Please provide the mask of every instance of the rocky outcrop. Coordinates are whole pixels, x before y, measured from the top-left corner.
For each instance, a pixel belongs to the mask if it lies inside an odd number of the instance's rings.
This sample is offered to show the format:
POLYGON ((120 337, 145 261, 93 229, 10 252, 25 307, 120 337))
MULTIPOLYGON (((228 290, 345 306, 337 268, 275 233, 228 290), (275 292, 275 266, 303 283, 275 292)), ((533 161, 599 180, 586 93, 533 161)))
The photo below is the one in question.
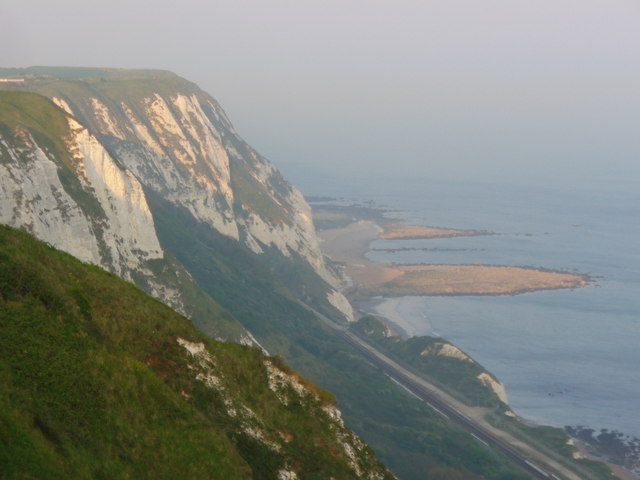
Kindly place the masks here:
POLYGON ((493 391, 499 399, 502 402, 506 405, 508 405, 508 397, 504 385, 500 382, 492 375, 487 372, 483 372, 477 377, 482 383, 493 391))
POLYGON ((1 478, 49 479, 54 478, 254 479, 299 478, 390 480, 394 478, 365 443, 343 423, 333 396, 289 369, 282 360, 237 344, 217 342, 199 332, 183 317, 150 298, 134 286, 98 268, 92 268, 35 240, 31 235, 0 225, 0 305, 3 312, 0 333, 2 451, 0 455, 1 478))
POLYGON ((422 356, 431 355, 435 355, 449 357, 458 359, 464 361, 470 362, 474 362, 471 358, 455 346, 449 343, 436 342, 429 344, 430 345, 419 354, 422 356))

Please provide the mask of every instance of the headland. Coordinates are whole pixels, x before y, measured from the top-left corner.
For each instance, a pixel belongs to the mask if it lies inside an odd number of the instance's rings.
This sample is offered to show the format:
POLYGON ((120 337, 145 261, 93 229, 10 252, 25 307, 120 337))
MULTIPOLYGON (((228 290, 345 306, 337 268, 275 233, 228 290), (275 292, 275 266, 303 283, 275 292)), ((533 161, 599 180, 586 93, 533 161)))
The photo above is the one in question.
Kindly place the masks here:
POLYGON ((462 230, 401 224, 395 221, 386 223, 369 220, 357 220, 347 225, 318 231, 323 251, 333 260, 342 264, 353 285, 352 293, 361 296, 383 296, 387 297, 404 296, 481 295, 511 295, 542 290, 577 288, 592 284, 592 278, 584 274, 524 266, 469 264, 464 265, 430 264, 409 265, 373 262, 366 257, 371 242, 377 239, 441 238, 459 236, 492 235, 496 233, 482 230, 462 230))

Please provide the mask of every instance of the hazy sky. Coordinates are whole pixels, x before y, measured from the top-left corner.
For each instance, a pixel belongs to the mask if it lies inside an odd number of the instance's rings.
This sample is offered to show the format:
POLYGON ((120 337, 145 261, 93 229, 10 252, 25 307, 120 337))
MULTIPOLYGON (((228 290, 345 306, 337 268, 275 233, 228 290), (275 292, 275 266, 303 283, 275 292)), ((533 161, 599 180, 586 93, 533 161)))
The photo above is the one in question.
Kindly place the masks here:
POLYGON ((305 169, 365 169, 383 174, 454 176, 562 182, 604 178, 640 180, 640 0, 397 0, 391 1, 359 0, 287 1, 281 0, 163 1, 21 0, 0 3, 0 66, 61 65, 165 68, 195 81, 220 101, 242 136, 283 170, 295 176, 305 169))

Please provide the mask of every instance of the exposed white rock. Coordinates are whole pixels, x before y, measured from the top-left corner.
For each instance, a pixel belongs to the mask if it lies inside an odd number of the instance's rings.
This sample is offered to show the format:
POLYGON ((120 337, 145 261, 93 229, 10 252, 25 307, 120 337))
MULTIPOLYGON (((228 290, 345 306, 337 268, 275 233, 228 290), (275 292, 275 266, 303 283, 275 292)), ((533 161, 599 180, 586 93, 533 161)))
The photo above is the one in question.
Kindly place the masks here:
POLYGON ((278 480, 298 480, 299 478, 297 475, 295 471, 292 470, 282 469, 278 471, 278 480))
POLYGON ((421 356, 433 355, 450 357, 469 362, 475 362, 471 358, 455 346, 448 343, 443 343, 437 342, 431 344, 425 349, 421 352, 421 356))
POLYGON ((264 354, 268 356, 269 352, 261 345, 249 331, 246 331, 246 334, 240 338, 239 343, 246 346, 253 347, 258 347, 264 354))
POLYGON ((209 168, 209 173, 217 179, 216 186, 222 190, 224 194, 229 200, 233 201, 233 192, 230 185, 231 180, 230 173, 229 157, 221 142, 220 134, 210 121, 202 109, 196 95, 189 96, 177 95, 172 101, 182 115, 181 120, 183 127, 199 148, 199 157, 208 160, 204 163, 209 168))
POLYGON ((269 389, 273 391, 281 402, 286 406, 291 402, 288 394, 289 387, 300 397, 311 395, 316 396, 295 378, 280 369, 269 360, 265 360, 264 364, 267 370, 269 389))
POLYGON ((194 357, 198 360, 201 367, 203 364, 207 366, 214 363, 213 358, 207 350, 206 345, 202 342, 192 342, 182 338, 178 337, 176 341, 180 345, 184 348, 194 357))
POLYGON ((100 249, 90 221, 76 202, 67 192, 60 181, 57 164, 46 155, 31 136, 24 132, 16 132, 21 146, 13 146, 0 137, 2 143, 13 161, 9 163, 0 163, 0 222, 18 228, 23 228, 38 238, 84 261, 100 265, 101 261, 100 249))
POLYGON ((327 300, 337 309, 342 313, 349 322, 353 322, 354 318, 353 309, 351 305, 344 295, 339 292, 335 290, 333 290, 327 293, 327 300))
POLYGON ((96 120, 99 122, 101 133, 110 135, 121 140, 125 140, 125 136, 116 124, 115 120, 112 117, 108 108, 97 98, 94 97, 90 99, 96 120))
POLYGON ((196 379, 201 381, 210 388, 220 388, 221 384, 220 378, 210 373, 200 373, 196 375, 196 379))
POLYGON ((296 187, 292 187, 287 199, 294 213, 295 229, 300 243, 293 243, 298 246, 294 249, 300 253, 321 277, 331 285, 335 287, 339 286, 341 282, 334 274, 327 269, 323 255, 321 251, 318 238, 316 234, 312 219, 311 209, 300 191, 296 187))
POLYGON ((254 426, 245 426, 243 429, 244 433, 255 439, 259 441, 265 445, 273 451, 280 452, 282 448, 280 444, 274 442, 267 439, 264 432, 260 429, 254 426))
MULTIPOLYGON (((147 261, 162 258, 164 254, 155 232, 155 226, 142 187, 134 175, 112 158, 100 142, 72 117, 68 115, 69 135, 64 139, 78 183, 74 190, 60 180, 60 172, 63 168, 63 159, 54 157, 38 145, 28 132, 19 128, 4 138, 0 136, 0 143, 9 161, 0 163, 0 222, 18 228, 23 228, 38 238, 84 261, 98 265, 130 281, 134 274, 139 278, 145 278, 144 287, 149 293, 188 317, 188 309, 180 292, 175 288, 157 280, 147 265, 147 261)), ((70 113, 68 102, 56 97, 54 102, 70 113)), ((92 105, 105 116, 107 111, 103 104, 96 101, 92 105)), ((258 344, 253 338, 245 338, 247 344, 258 344)))
POLYGON ((195 96, 187 97, 181 94, 169 100, 177 110, 175 116, 165 99, 156 93, 153 98, 146 99, 147 113, 147 118, 154 130, 156 136, 164 147, 179 162, 179 166, 186 174, 186 178, 208 191, 213 192, 220 191, 225 197, 229 205, 233 203, 233 192, 230 185, 230 172, 228 155, 219 140, 220 136, 202 110, 195 96))
POLYGON ((153 219, 140 184, 132 174, 114 161, 101 143, 82 126, 69 116, 68 120, 72 132, 68 144, 78 166, 81 180, 85 182, 85 189, 91 192, 103 209, 106 218, 99 223, 102 230, 101 240, 108 246, 110 259, 104 258, 102 264, 111 270, 126 278, 130 276, 128 271, 136 269, 145 260, 163 258, 163 252, 156 234, 153 219))
POLYGON ((230 416, 235 418, 238 414, 237 409, 233 406, 233 402, 228 398, 225 398, 223 401, 227 410, 227 412, 230 416))
POLYGON ((206 102, 212 113, 215 118, 215 121, 221 124, 232 134, 237 135, 237 134, 231 122, 222 108, 214 101, 210 99, 206 102))
POLYGON ((344 427, 344 423, 343 421, 341 412, 335 406, 329 405, 323 405, 322 409, 328 416, 331 420, 341 427, 344 427))
MULTIPOLYGON (((277 172, 273 165, 249 149, 241 156, 232 142, 227 141, 219 128, 224 128, 228 135, 235 135, 224 112, 212 102, 208 103, 208 114, 197 96, 179 94, 170 98, 155 94, 144 100, 144 118, 138 118, 131 108, 123 104, 122 108, 143 148, 137 152, 129 146, 117 148, 118 156, 145 184, 162 193, 168 200, 186 207, 196 219, 207 223, 223 234, 239 240, 241 231, 245 232, 241 240, 255 253, 263 253, 263 246, 274 246, 286 257, 293 251, 301 255, 321 277, 336 288, 340 281, 326 267, 313 226, 310 208, 299 191, 287 185, 286 191, 277 192, 273 182, 277 172), (231 183, 231 158, 240 165, 247 165, 249 174, 262 184, 272 200, 288 213, 288 222, 273 223, 259 215, 251 206, 247 204, 245 214, 237 216, 232 207, 236 199, 231 183)), ((350 310, 346 301, 334 296, 348 319, 350 310)), ((235 142, 243 142, 235 136, 235 142)))
POLYGON ((149 148, 153 152, 160 155, 164 154, 163 150, 152 135, 148 129, 137 117, 129 106, 122 101, 121 106, 130 123, 133 127, 134 132, 143 145, 149 148))
POLYGON ((343 441, 342 444, 343 449, 347 457, 349 465, 355 472, 358 477, 362 476, 362 470, 358 462, 358 458, 354 449, 350 443, 346 441, 343 441))
POLYGON ((206 348, 205 344, 202 342, 192 342, 179 337, 175 341, 184 348, 197 363, 190 365, 190 367, 199 370, 195 378, 203 383, 208 387, 218 390, 222 388, 222 379, 214 372, 215 362, 213 357, 206 348))
MULTIPOLYGON (((300 192, 285 181, 274 166, 244 143, 237 135, 224 112, 214 100, 202 95, 178 93, 171 96, 155 93, 138 100, 127 99, 128 105, 119 99, 93 98, 77 100, 86 102, 88 109, 82 111, 93 118, 88 123, 97 126, 100 134, 110 137, 109 147, 119 162, 141 182, 167 200, 188 210, 196 219, 209 225, 222 234, 242 242, 257 255, 274 246, 286 258, 294 252, 302 258, 335 290, 342 281, 326 266, 311 218, 311 209, 300 192), (259 210, 261 205, 271 203, 282 210, 282 219, 275 220, 259 210), (257 203, 240 208, 235 188, 242 188, 248 201, 257 203), (249 188, 260 188, 255 196, 246 193, 249 188), (251 187, 252 183, 246 176, 255 180, 260 187, 251 187), (113 108, 114 102, 119 102, 118 112, 113 108), (232 179, 232 168, 237 172, 232 179)), ((140 267, 130 254, 133 246, 126 243, 132 238, 122 235, 117 241, 115 233, 107 242, 108 251, 117 259, 111 269, 127 278, 125 270, 140 267)), ((89 137, 77 138, 81 151, 88 153, 98 171, 107 165, 100 158, 100 153, 89 137)), ((345 297, 337 291, 332 291, 327 298, 349 321, 353 321, 353 311, 345 297)), ((61 98, 55 98, 56 103, 71 114, 69 103, 61 98)), ((153 259, 155 247, 149 244, 141 247, 153 259)), ((89 178, 91 168, 89 164, 86 168, 87 186, 94 188, 89 178)), ((147 212, 141 211, 136 221, 143 221, 147 212)), ((173 301, 165 300, 173 306, 179 305, 179 299, 174 297, 173 301)), ((110 207, 104 210, 110 214, 110 207)))
POLYGON ((233 194, 230 184, 229 160, 226 152, 218 140, 215 128, 209 123, 202 124, 206 119, 195 97, 178 96, 175 100, 177 112, 175 116, 164 97, 156 95, 145 100, 146 115, 143 120, 137 117, 131 108, 125 104, 121 105, 143 149, 136 149, 125 143, 116 148, 119 158, 148 186, 161 193, 169 200, 185 207, 198 219, 207 223, 220 232, 235 239, 239 239, 239 232, 232 208, 233 194))
MULTIPOLYGON (((321 409, 327 416, 335 433, 338 444, 341 448, 344 454, 345 459, 357 477, 375 480, 380 480, 384 477, 380 472, 368 471, 361 465, 362 460, 361 455, 366 457, 365 450, 365 445, 359 437, 349 430, 344 427, 341 412, 333 406, 329 405, 322 405, 321 409)), ((315 401, 319 400, 317 396, 295 378, 280 369, 269 360, 264 361, 268 374, 269 387, 278 397, 284 405, 288 405, 291 400, 286 394, 292 388, 296 395, 302 398, 311 396, 315 401)))
POLYGON ((338 434, 339 443, 343 449, 347 462, 358 478, 363 478, 371 480, 382 480, 384 477, 380 471, 374 471, 368 470, 363 460, 370 458, 368 453, 365 450, 366 446, 359 437, 352 432, 343 428, 338 434))
POLYGON ((52 100, 56 105, 70 115, 73 116, 74 114, 71 108, 68 103, 64 99, 56 97, 53 97, 52 100))
POLYGON ((171 308, 184 316, 189 317, 189 312, 182 295, 178 290, 170 286, 163 284, 156 280, 152 272, 143 268, 140 272, 145 277, 147 284, 147 293, 160 300, 171 308))
POLYGON ((194 342, 177 336, 176 342, 188 352, 193 361, 189 366, 195 372, 195 378, 203 383, 209 388, 216 390, 222 397, 226 410, 230 417, 238 419, 242 422, 242 429, 246 434, 268 446, 271 450, 280 451, 281 447, 278 443, 269 440, 267 435, 262 428, 262 422, 258 416, 238 398, 233 399, 229 395, 225 383, 225 379, 216 370, 216 363, 215 359, 208 350, 204 342, 194 342))
POLYGON ((504 385, 496 380, 496 379, 487 372, 482 372, 477 378, 486 386, 492 389, 493 391, 504 404, 508 404, 508 397, 504 385))
POLYGON ((146 120, 150 123, 154 133, 164 147, 171 149, 181 163, 195 163, 196 157, 191 144, 185 136, 176 119, 162 96, 154 94, 155 96, 145 99, 147 117, 146 120))
POLYGON ((574 460, 578 460, 586 458, 579 450, 576 445, 574 440, 570 438, 566 441, 566 444, 573 448, 572 452, 572 456, 574 460))

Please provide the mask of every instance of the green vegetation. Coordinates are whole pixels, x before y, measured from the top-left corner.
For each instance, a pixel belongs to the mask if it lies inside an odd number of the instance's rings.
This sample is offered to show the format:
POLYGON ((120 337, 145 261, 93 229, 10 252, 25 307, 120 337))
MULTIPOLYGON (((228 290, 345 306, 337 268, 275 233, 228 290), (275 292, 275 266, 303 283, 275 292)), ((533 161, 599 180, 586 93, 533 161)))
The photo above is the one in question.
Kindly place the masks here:
POLYGON ((493 391, 478 380, 477 376, 488 372, 476 361, 442 355, 441 345, 452 345, 440 338, 421 336, 404 340, 397 336, 390 335, 386 325, 377 317, 369 315, 360 319, 352 325, 351 329, 375 345, 393 359, 429 381, 433 383, 468 405, 489 407, 494 410, 486 417, 493 425, 506 430, 559 461, 586 479, 603 480, 611 478, 611 470, 603 463, 581 458, 574 458, 577 448, 569 443, 570 438, 563 429, 545 426, 531 426, 524 423, 517 417, 506 415, 509 410, 508 406, 501 402, 493 391))
MULTIPOLYGON (((0 133, 8 144, 14 146, 13 150, 30 152, 31 148, 20 149, 24 144, 26 135, 30 135, 47 150, 51 160, 58 165, 58 175, 65 189, 87 215, 94 220, 93 224, 98 242, 102 241, 100 220, 104 217, 104 211, 95 197, 83 188, 79 181, 65 140, 70 134, 69 126, 66 115, 50 100, 38 94, 18 91, 0 91, 0 133)), ((154 281, 181 293, 182 298, 191 319, 202 331, 215 338, 239 340, 247 335, 240 323, 226 312, 194 283, 187 271, 170 255, 166 258, 147 261, 146 266, 153 274, 154 281)), ((149 278, 139 272, 132 272, 135 282, 147 291, 152 291, 153 287, 149 282, 149 278)), ((13 161, 4 147, 0 143, 0 161, 8 162, 13 161)), ((103 242, 101 246, 102 258, 108 263, 109 250, 103 242)), ((24 158, 18 160, 28 161, 27 152, 24 158)))
MULTIPOLYGON (((184 285, 185 300, 192 304, 194 322, 211 336, 236 329, 232 316, 215 303, 214 299, 247 327, 270 352, 277 354, 323 389, 300 379, 316 396, 283 405, 269 388, 264 356, 252 349, 208 340, 186 321, 132 287, 97 269, 83 267, 66 256, 5 233, 0 239, 0 260, 3 294, 3 314, 0 329, 0 429, 0 462, 9 477, 66 478, 72 472, 80 478, 206 477, 209 470, 228 478, 275 478, 277 468, 287 464, 303 478, 349 478, 350 472, 321 411, 334 398, 324 388, 335 393, 347 424, 373 445, 377 453, 402 480, 433 478, 470 479, 526 479, 503 458, 452 426, 423 403, 408 395, 322 324, 296 299, 300 298, 330 316, 336 316, 325 300, 327 286, 294 254, 289 261, 273 249, 258 257, 238 242, 195 220, 187 210, 146 190, 161 244, 175 257, 148 265, 160 281, 184 285), (224 389, 206 387, 206 372, 193 368, 193 359, 177 342, 178 337, 205 344, 215 361, 211 367, 224 389), (261 420, 265 438, 281 445, 278 452, 247 432, 247 418, 231 414, 230 399, 236 414, 248 406, 261 420), (13 277, 19 278, 17 294, 9 284, 13 277), (206 463, 199 460, 204 449, 209 453, 206 463)), ((125 102, 144 124, 143 101, 154 93, 170 97, 179 92, 212 101, 194 85, 170 73, 158 71, 35 68, 0 72, 6 75, 40 75, 10 89, 31 89, 47 96, 65 98, 84 124, 111 148, 141 148, 129 130, 122 142, 101 132, 90 99, 97 98, 112 112, 116 125, 126 121, 120 102, 125 102)), ((289 192, 287 183, 277 176, 265 188, 250 172, 262 159, 226 126, 219 131, 232 154, 231 179, 237 216, 249 214, 241 206, 245 205, 277 226, 288 221, 290 212, 278 204, 289 192)), ((365 448, 360 459, 372 468, 380 468, 365 448)), ((277 356, 269 361, 294 377, 277 356)), ((209 111, 210 121, 222 125, 226 120, 209 111)), ((76 178, 70 168, 68 182, 76 178)), ((144 277, 135 279, 146 288, 144 277)))
MULTIPOLYGON (((213 341, 197 331, 188 320, 148 296, 133 285, 32 239, 28 234, 0 226, 0 470, 2 478, 222 478, 275 479, 282 468, 293 468, 301 478, 356 478, 345 454, 338 446, 340 435, 351 435, 329 420, 322 408, 333 398, 296 375, 296 379, 310 387, 309 394, 298 394, 287 384, 272 390, 266 366, 269 362, 287 375, 292 373, 277 359, 269 359, 255 349, 213 341), (188 342, 203 354, 191 354, 178 341, 188 342)), ((385 473, 368 448, 353 447, 364 470, 385 473)))
POLYGON ((289 219, 283 207, 274 201, 261 184, 251 175, 246 167, 238 162, 230 163, 231 184, 236 194, 236 205, 234 205, 234 211, 240 215, 246 214, 254 212, 264 219, 275 225, 279 225, 289 223, 289 219))
POLYGON ((14 129, 18 126, 30 131, 36 136, 45 140, 43 143, 47 144, 55 155, 70 162, 69 154, 64 141, 70 134, 69 126, 65 117, 51 100, 40 95, 28 92, 12 91, 0 91, 0 121, 7 129, 14 129))
POLYGON ((363 336, 376 345, 389 356, 442 388, 452 395, 471 406, 497 407, 502 403, 492 389, 481 382, 478 376, 484 373, 488 373, 482 366, 461 352, 462 358, 442 354, 442 347, 446 346, 458 350, 448 342, 440 338, 424 336, 414 337, 404 340, 397 336, 389 336, 382 321, 370 315, 362 318, 350 327, 356 332, 363 336))
MULTIPOLYGON (((186 270, 171 254, 165 253, 164 258, 146 261, 146 265, 153 274, 154 281, 173 289, 179 293, 187 315, 194 324, 204 333, 213 338, 231 341, 239 341, 247 337, 247 333, 243 326, 227 311, 223 308, 200 288, 186 270)), ((136 284, 148 292, 152 291, 153 287, 146 276, 133 272, 132 276, 136 284)))
MULTIPOLYGON (((59 161, 58 175, 65 189, 89 217, 96 219, 104 218, 105 214, 101 206, 94 197, 85 191, 77 178, 75 161, 70 154, 66 142, 71 133, 66 116, 51 100, 40 95, 28 92, 12 91, 0 91, 0 134, 26 151, 31 150, 27 146, 27 139, 30 134, 38 145, 42 146, 51 157, 59 161)), ((8 162, 12 160, 2 148, 0 152, 0 162, 8 162)), ((18 160, 28 161, 26 156, 18 160)))
POLYGON ((612 473, 610 469, 605 463, 585 458, 580 455, 578 450, 573 444, 569 436, 563 429, 554 427, 529 425, 516 417, 506 415, 506 407, 501 407, 486 417, 494 425, 509 432, 516 437, 534 446, 578 473, 580 477, 590 480, 607 480, 612 478, 612 473))
POLYGON ((386 217, 383 209, 374 207, 373 203, 365 205, 359 205, 355 204, 347 205, 338 205, 319 203, 320 202, 333 199, 320 197, 317 202, 313 203, 314 198, 308 199, 313 209, 313 219, 314 225, 317 230, 321 230, 346 227, 352 223, 362 220, 372 221, 380 224, 392 221, 389 217, 386 217))
POLYGON ((173 253, 203 289, 234 314, 270 352, 279 353, 300 373, 335 394, 347 425, 372 445, 381 459, 399 478, 421 480, 432 471, 454 471, 461 479, 514 479, 527 478, 513 469, 505 459, 481 446, 469 435, 452 427, 426 405, 401 391, 383 374, 321 324, 314 315, 300 305, 291 292, 276 275, 277 268, 271 269, 259 262, 250 251, 233 240, 199 223, 185 210, 150 194, 149 199, 159 237, 164 248, 173 253))

